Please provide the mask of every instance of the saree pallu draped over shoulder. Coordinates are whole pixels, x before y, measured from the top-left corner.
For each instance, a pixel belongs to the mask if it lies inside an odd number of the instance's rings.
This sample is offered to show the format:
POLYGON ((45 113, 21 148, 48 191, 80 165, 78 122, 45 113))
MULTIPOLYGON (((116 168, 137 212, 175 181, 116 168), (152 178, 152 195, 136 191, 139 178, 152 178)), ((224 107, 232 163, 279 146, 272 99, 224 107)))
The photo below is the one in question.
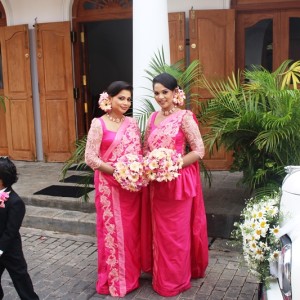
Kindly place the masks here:
MULTIPOLYGON (((97 292, 101 294, 108 294, 118 297, 122 297, 139 286, 140 266, 140 206, 141 192, 132 192, 122 189, 119 183, 112 176, 96 170, 94 175, 95 193, 95 203, 97 215, 97 224, 98 262, 98 278, 96 286, 97 292)), ((99 119, 103 133, 99 154, 101 160, 112 165, 115 163, 120 156, 130 153, 141 154, 140 136, 138 127, 136 122, 131 118, 126 117, 119 130, 115 133, 106 129, 103 120, 99 119)))
MULTIPOLYGON (((206 216, 203 198, 198 161, 180 170, 180 177, 168 182, 151 182, 150 186, 143 189, 142 204, 142 252, 142 271, 153 273, 153 289, 163 296, 174 296, 190 288, 190 278, 204 277, 208 262, 208 245, 206 216)), ((164 120, 158 126, 154 125, 155 114, 151 115, 148 131, 146 136, 148 151, 162 147, 173 149, 184 155, 187 134, 182 129, 186 118, 194 122, 190 111, 182 110, 173 114, 164 120)))

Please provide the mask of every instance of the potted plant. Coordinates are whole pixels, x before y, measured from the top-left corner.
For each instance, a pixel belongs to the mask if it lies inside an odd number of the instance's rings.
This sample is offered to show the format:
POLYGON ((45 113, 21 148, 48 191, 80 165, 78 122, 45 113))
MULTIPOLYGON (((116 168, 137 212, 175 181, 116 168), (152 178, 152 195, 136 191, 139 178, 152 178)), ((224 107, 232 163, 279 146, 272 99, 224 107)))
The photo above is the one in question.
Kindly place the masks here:
POLYGON ((227 151, 233 151, 233 161, 230 171, 241 171, 243 175, 242 182, 257 194, 268 194, 279 188, 285 175, 284 170, 285 165, 300 165, 300 92, 297 88, 299 82, 300 68, 300 60, 293 63, 287 59, 275 72, 270 72, 264 68, 255 66, 250 70, 245 70, 234 74, 225 81, 215 82, 210 82, 203 76, 201 85, 209 90, 213 98, 205 103, 198 104, 202 107, 198 116, 200 121, 209 126, 210 131, 204 135, 204 140, 211 153, 220 146, 224 146, 227 151))

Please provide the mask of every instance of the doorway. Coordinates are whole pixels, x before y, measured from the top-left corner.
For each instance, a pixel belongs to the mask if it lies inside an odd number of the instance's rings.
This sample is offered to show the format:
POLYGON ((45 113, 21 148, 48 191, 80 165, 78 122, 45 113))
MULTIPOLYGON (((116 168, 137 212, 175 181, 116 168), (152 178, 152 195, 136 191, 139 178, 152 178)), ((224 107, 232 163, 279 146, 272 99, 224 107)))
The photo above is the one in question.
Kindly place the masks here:
POLYGON ((90 121, 92 118, 101 116, 102 112, 98 107, 99 94, 103 92, 112 81, 119 80, 123 80, 132 83, 132 68, 133 62, 132 53, 133 49, 132 24, 132 19, 126 20, 113 20, 97 22, 91 22, 84 24, 86 36, 86 60, 82 62, 86 65, 87 74, 88 98, 88 120, 90 121))
POLYGON ((75 96, 76 102, 77 137, 82 138, 87 133, 93 118, 101 116, 103 113, 98 107, 99 94, 103 92, 112 81, 119 80, 123 80, 132 83, 133 77, 133 33, 132 10, 132 1, 98 1, 97 4, 91 5, 89 1, 83 0, 74 0, 73 7, 73 28, 75 36, 74 49, 75 96))

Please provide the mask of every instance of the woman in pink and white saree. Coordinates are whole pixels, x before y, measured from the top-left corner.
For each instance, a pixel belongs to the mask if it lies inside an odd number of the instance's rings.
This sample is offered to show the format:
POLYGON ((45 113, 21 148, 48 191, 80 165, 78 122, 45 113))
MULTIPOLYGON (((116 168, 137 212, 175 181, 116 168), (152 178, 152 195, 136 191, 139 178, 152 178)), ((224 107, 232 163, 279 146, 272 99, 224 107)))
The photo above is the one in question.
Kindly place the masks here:
POLYGON ((113 176, 114 166, 118 158, 126 154, 141 154, 141 147, 140 132, 136 121, 132 118, 122 115, 127 111, 131 104, 132 87, 123 82, 118 81, 112 83, 108 88, 106 93, 101 94, 99 102, 100 107, 108 113, 103 116, 92 120, 87 140, 85 156, 86 163, 94 170, 95 201, 97 220, 98 262, 98 279, 96 285, 96 289, 99 294, 109 294, 116 297, 122 297, 139 286, 139 278, 141 270, 140 263, 140 215, 141 193, 123 189, 113 176))
POLYGON ((206 268, 208 264, 208 245, 206 217, 198 164, 198 160, 204 156, 204 147, 198 125, 191 111, 178 109, 177 105, 183 104, 184 92, 178 88, 176 79, 168 74, 164 73, 154 78, 153 84, 155 99, 161 107, 162 111, 152 113, 149 119, 145 134, 144 155, 146 155, 155 149, 162 148, 174 149, 183 156, 183 167, 178 178, 165 182, 151 181, 149 188, 145 188, 143 192, 142 209, 142 269, 146 272, 152 272, 153 278, 153 289, 162 296, 174 296, 190 288, 190 278, 204 277, 206 268), (191 151, 186 153, 186 144, 190 146, 191 151), (151 210, 151 219, 148 218, 151 210))

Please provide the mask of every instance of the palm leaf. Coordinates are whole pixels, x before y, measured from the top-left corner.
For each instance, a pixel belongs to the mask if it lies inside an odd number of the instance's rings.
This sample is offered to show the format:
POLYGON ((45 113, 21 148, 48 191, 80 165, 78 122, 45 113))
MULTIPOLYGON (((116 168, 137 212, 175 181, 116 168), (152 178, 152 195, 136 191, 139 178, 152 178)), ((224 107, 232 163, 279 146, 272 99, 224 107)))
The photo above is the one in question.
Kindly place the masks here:
POLYGON ((75 146, 76 146, 75 150, 72 154, 72 155, 64 164, 61 171, 62 179, 63 180, 65 179, 68 173, 70 168, 76 166, 76 170, 80 171, 84 171, 81 174, 83 180, 77 184, 83 185, 83 186, 85 190, 83 197, 83 201, 86 201, 85 202, 89 200, 87 189, 90 185, 90 182, 93 177, 94 173, 86 164, 85 161, 85 150, 87 138, 87 136, 84 136, 83 138, 76 141, 75 146))
POLYGON ((134 112, 134 116, 137 120, 143 137, 144 133, 144 132, 146 128, 147 122, 151 113, 155 111, 155 108, 151 101, 148 99, 144 99, 143 102, 142 106, 135 110, 134 112))

